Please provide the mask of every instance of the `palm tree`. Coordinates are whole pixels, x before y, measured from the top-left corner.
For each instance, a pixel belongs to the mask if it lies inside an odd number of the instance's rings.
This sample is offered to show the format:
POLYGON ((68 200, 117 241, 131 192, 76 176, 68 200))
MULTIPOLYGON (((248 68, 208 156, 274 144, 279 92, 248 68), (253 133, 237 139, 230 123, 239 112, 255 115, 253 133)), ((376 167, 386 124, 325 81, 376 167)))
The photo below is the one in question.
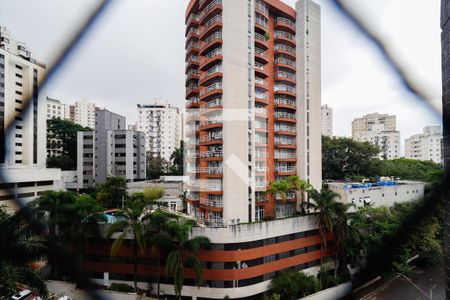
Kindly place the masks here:
POLYGON ((183 287, 185 267, 191 267, 195 274, 196 283, 199 287, 203 280, 203 271, 202 266, 197 256, 200 248, 209 246, 210 241, 207 237, 199 236, 190 238, 190 233, 195 222, 191 221, 180 222, 177 220, 172 220, 167 225, 167 229, 172 238, 171 243, 172 250, 168 255, 166 261, 166 275, 173 277, 175 294, 178 299, 181 299, 181 292, 183 287))
POLYGON ((45 243, 40 237, 36 236, 30 226, 19 212, 13 215, 9 214, 3 207, 0 207, 0 295, 5 296, 9 296, 15 293, 20 287, 24 285, 37 294, 46 298, 48 295, 48 291, 44 281, 37 272, 33 270, 29 265, 34 262, 39 261, 45 258, 47 250, 45 243))
POLYGON ((327 247, 327 240, 326 236, 328 232, 333 232, 336 212, 336 203, 335 198, 340 196, 336 193, 327 189, 323 189, 319 192, 316 190, 312 189, 309 193, 310 198, 314 200, 310 202, 303 201, 301 204, 302 208, 306 209, 311 210, 317 214, 316 218, 316 222, 318 226, 319 234, 321 240, 320 259, 322 269, 323 263, 323 252, 327 247))
POLYGON ((157 209, 149 216, 148 223, 148 227, 145 234, 148 241, 152 248, 156 250, 157 260, 157 297, 159 300, 160 292, 160 272, 161 248, 169 249, 171 244, 171 239, 170 235, 166 232, 166 228, 169 221, 172 216, 166 213, 159 209, 157 209))
POLYGON ((275 181, 271 182, 269 192, 274 196, 275 200, 278 194, 284 202, 286 202, 286 194, 291 190, 291 186, 292 186, 290 182, 286 180, 281 180, 279 181, 275 181))
POLYGON ((134 271, 134 288, 137 293, 137 258, 138 252, 142 254, 144 253, 146 246, 146 242, 144 237, 145 227, 145 222, 149 215, 144 216, 145 204, 141 201, 135 200, 126 202, 125 207, 118 211, 116 215, 118 217, 118 221, 112 224, 109 228, 107 234, 108 239, 109 238, 120 230, 122 232, 115 237, 115 240, 111 246, 111 257, 117 256, 118 251, 122 248, 124 240, 130 232, 132 235, 131 241, 132 247, 132 256, 134 271))

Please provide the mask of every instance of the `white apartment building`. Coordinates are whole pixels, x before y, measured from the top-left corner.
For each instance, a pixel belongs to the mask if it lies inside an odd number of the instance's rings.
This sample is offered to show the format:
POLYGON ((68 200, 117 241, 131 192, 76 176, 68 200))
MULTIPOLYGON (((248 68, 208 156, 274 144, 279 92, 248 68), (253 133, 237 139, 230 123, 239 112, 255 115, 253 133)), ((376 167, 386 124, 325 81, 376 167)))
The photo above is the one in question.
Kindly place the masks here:
POLYGON ((61 101, 47 96, 46 101, 46 119, 50 119, 54 118, 65 119, 69 120, 70 118, 70 106, 61 102, 61 101))
POLYGON ((324 104, 321 108, 321 113, 322 131, 322 135, 325 136, 332 137, 333 135, 333 109, 329 106, 324 104))
POLYGON ((138 105, 138 119, 135 126, 136 130, 144 132, 146 136, 146 152, 150 152, 155 157, 161 157, 169 161, 171 155, 176 148, 179 148, 182 136, 181 113, 180 109, 172 105, 165 99, 154 99, 150 104, 138 105))
POLYGON ((380 130, 380 129, 389 131, 390 130, 396 130, 396 115, 381 114, 377 113, 372 113, 359 118, 355 118, 352 122, 352 138, 357 139, 369 132, 374 132, 380 130))
POLYGON ((77 185, 79 189, 85 189, 99 183, 105 182, 108 177, 113 176, 118 176, 123 178, 128 182, 145 180, 146 174, 145 137, 143 132, 126 129, 126 118, 120 115, 104 110, 98 110, 96 113, 96 122, 95 131, 77 132, 77 185))
POLYGON ((0 179, 0 204, 5 204, 12 207, 16 207, 16 200, 23 204, 33 199, 44 191, 62 188, 61 175, 61 169, 45 169, 46 157, 46 109, 45 92, 39 86, 39 82, 44 78, 46 66, 34 59, 28 47, 22 42, 14 40, 6 27, 0 26, 0 179), (28 103, 29 108, 25 109, 28 103))
POLYGON ((431 160, 437 163, 442 163, 443 159, 443 134, 441 126, 428 126, 423 128, 423 134, 417 134, 410 137, 405 140, 405 157, 408 158, 420 160, 427 161, 431 160))
POLYGON ((95 128, 95 113, 97 109, 94 103, 90 102, 86 100, 79 100, 81 101, 76 101, 72 109, 72 115, 71 117, 73 122, 80 125, 84 127, 95 128))
POLYGON ((379 159, 395 159, 400 157, 400 132, 396 130, 396 116, 386 114, 372 113, 359 118, 357 118, 352 121, 352 136, 356 141, 369 142, 379 147, 380 148, 379 159))

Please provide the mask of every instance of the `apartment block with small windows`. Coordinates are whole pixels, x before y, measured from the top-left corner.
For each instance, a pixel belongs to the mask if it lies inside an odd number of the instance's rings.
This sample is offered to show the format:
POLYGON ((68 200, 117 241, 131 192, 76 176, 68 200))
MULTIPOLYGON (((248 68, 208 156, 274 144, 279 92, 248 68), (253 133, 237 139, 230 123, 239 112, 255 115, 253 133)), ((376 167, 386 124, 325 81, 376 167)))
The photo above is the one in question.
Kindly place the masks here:
POLYGON ((45 169, 46 157, 46 111, 45 92, 39 85, 45 75, 46 66, 42 63, 35 59, 31 51, 25 43, 15 40, 5 26, 0 26, 0 172, 1 176, 0 191, 0 204, 16 207, 14 200, 19 201, 23 204, 30 201, 45 191, 62 188, 61 177, 61 169, 45 169))
POLYGON ((126 118, 120 115, 104 110, 98 110, 95 115, 96 121, 95 131, 81 132, 77 132, 77 147, 78 151, 77 168, 77 172, 78 188, 85 189, 99 183, 104 183, 109 176, 118 176, 124 178, 128 182, 144 180, 146 175, 145 136, 143 132, 126 129, 126 118))
POLYGON ((69 107, 69 116, 73 122, 82 126, 87 127, 92 129, 95 128, 95 113, 98 109, 95 104, 89 101, 85 100, 75 101, 75 104, 69 107))
POLYGON ((47 121, 49 119, 56 118, 70 120, 70 109, 69 105, 62 103, 61 101, 57 99, 51 98, 47 96, 46 99, 46 117, 47 121))
POLYGON ((357 118, 352 121, 352 138, 358 141, 371 143, 380 149, 379 158, 384 160, 389 159, 395 159, 400 157, 400 132, 396 130, 396 115, 373 113, 372 114, 368 114, 360 118, 357 118))
POLYGON ((433 161, 437 163, 443 163, 443 134, 441 126, 428 126, 423 129, 423 133, 414 135, 405 140, 405 157, 408 158, 421 160, 426 161, 433 161))
POLYGON ((136 130, 143 131, 146 135, 146 151, 154 157, 161 157, 169 162, 171 155, 175 149, 180 147, 180 143, 182 139, 182 130, 181 115, 182 113, 180 109, 172 105, 165 99, 155 99, 146 104, 140 104, 137 106, 138 112, 138 119, 135 125, 136 130))

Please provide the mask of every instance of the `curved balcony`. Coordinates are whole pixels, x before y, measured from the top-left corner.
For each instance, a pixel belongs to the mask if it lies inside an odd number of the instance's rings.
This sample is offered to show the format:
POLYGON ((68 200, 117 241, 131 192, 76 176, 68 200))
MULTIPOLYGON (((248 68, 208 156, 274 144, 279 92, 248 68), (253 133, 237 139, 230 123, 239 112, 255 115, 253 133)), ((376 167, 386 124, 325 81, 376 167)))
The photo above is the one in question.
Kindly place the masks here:
POLYGON ((262 48, 266 49, 270 48, 268 46, 268 41, 264 35, 259 33, 255 33, 255 45, 262 48))
POLYGON ((198 26, 199 22, 199 18, 198 15, 192 14, 191 13, 186 21, 186 28, 185 35, 186 37, 191 29, 192 28, 198 26))
POLYGON ((199 21, 201 25, 205 19, 209 16, 216 12, 221 11, 222 11, 223 7, 222 6, 222 0, 213 0, 207 5, 202 8, 199 17, 199 21))
POLYGON ((280 128, 275 128, 274 133, 276 135, 294 136, 294 137, 296 136, 296 132, 295 128, 286 128, 278 127, 280 128))
POLYGON ((288 32, 284 31, 277 30, 274 34, 274 41, 279 42, 283 43, 281 44, 286 44, 290 46, 295 47, 296 44, 295 37, 294 35, 288 32))
POLYGON ((255 91, 255 102, 256 102, 264 104, 268 104, 268 97, 267 93, 259 91, 255 91))
POLYGON ((189 98, 186 103, 185 106, 185 108, 194 108, 199 107, 199 98, 196 96, 189 98))
POLYGON ((275 120, 278 121, 282 121, 287 122, 296 123, 296 115, 293 113, 288 112, 284 111, 275 111, 274 116, 275 120))
POLYGON ((186 77, 186 82, 188 82, 190 80, 198 80, 200 78, 199 75, 199 71, 196 69, 191 69, 187 72, 186 77))
POLYGON ((191 68, 195 67, 198 67, 199 65, 199 60, 197 56, 193 55, 189 57, 188 58, 186 62, 186 74, 191 68))
POLYGON ((274 100, 274 104, 276 108, 284 108, 296 110, 296 101, 292 98, 285 97, 278 95, 280 96, 276 96, 274 100))
POLYGON ((214 66, 203 72, 201 74, 199 78, 199 84, 201 84, 205 83, 214 79, 223 78, 222 67, 221 65, 214 65, 214 66))
POLYGON ((278 70, 275 73, 275 79, 278 81, 282 81, 287 82, 292 84, 296 84, 296 75, 289 72, 278 70))
POLYGON ((266 191, 268 186, 268 182, 266 181, 255 181, 255 190, 258 191, 266 191))
POLYGON ((255 62, 257 62, 263 64, 267 64, 269 61, 267 52, 259 48, 255 48, 255 62))
POLYGON ((274 144, 275 148, 296 149, 296 142, 295 138, 290 137, 276 136, 275 135, 275 140, 274 144))
MULTIPOLYGON (((212 117, 210 118, 205 120, 201 120, 200 125, 200 130, 207 130, 215 128, 221 128, 223 125, 223 121, 221 117, 212 117)), ((222 134, 212 133, 211 133, 207 136, 201 137, 207 139, 208 137, 208 141, 222 139, 222 134)))
POLYGON ((187 45, 186 52, 186 58, 188 58, 193 55, 193 56, 197 56, 199 52, 199 46, 198 42, 194 41, 192 41, 187 45))
POLYGON ((258 77, 255 77, 255 87, 261 90, 263 90, 268 91, 269 89, 267 82, 263 79, 258 77))
POLYGON ((289 59, 281 56, 275 58, 274 63, 277 67, 282 67, 288 69, 289 69, 294 72, 296 71, 296 65, 295 61, 289 59))
POLYGON ((199 38, 202 39, 207 35, 216 29, 221 28, 223 25, 222 20, 222 16, 219 14, 218 14, 209 19, 200 29, 199 32, 199 38))
POLYGON ((207 150, 209 151, 200 152, 199 158, 206 161, 213 160, 223 160, 223 151, 221 150, 207 150))
POLYGON ((257 0, 255 4, 255 12, 256 12, 266 17, 267 19, 269 16, 269 10, 268 5, 263 2, 264 1, 257 0))
POLYGON ((186 199, 189 201, 198 201, 200 200, 200 196, 199 196, 198 192, 194 193, 193 192, 189 192, 187 193, 186 194, 186 199))
POLYGON ((198 134, 199 130, 199 126, 197 125, 193 125, 195 126, 187 126, 186 131, 186 135, 189 136, 195 135, 198 134))
POLYGON ((282 54, 291 58, 294 59, 296 58, 296 53, 295 48, 292 47, 287 45, 281 44, 275 44, 274 49, 275 50, 274 53, 277 54, 282 54))
POLYGON ((200 54, 205 54, 203 53, 207 52, 215 46, 223 44, 222 33, 221 31, 216 31, 207 37, 205 40, 201 41, 200 46, 200 54))
POLYGON ((215 48, 215 49, 200 57, 200 70, 204 70, 210 67, 210 66, 219 62, 222 61, 223 58, 222 53, 222 49, 220 48, 215 48))
POLYGON ((214 209, 223 209, 223 201, 218 199, 219 200, 211 200, 207 198, 200 198, 200 206, 202 206, 209 209, 213 208, 214 209))
POLYGON ((255 28, 257 28, 261 30, 262 32, 266 32, 268 28, 268 23, 267 19, 263 16, 258 14, 256 14, 255 21, 255 28))
POLYGON ((280 195, 278 193, 275 197, 276 201, 282 201, 287 200, 285 201, 291 202, 296 201, 296 197, 295 192, 289 192, 285 193, 285 199, 282 199, 284 198, 280 195))
POLYGON ((265 78, 269 76, 268 69, 264 64, 257 62, 255 62, 255 74, 261 77, 265 78))
POLYGON ((188 33, 186 37, 186 47, 190 42, 195 41, 199 39, 199 32, 198 28, 194 27, 191 27, 188 32, 188 33))
POLYGON ((203 100, 214 95, 218 95, 223 93, 222 87, 222 83, 223 82, 219 81, 200 89, 200 100, 203 100))
POLYGON ((289 85, 281 84, 276 84, 274 87, 274 93, 277 94, 281 94, 288 95, 294 97, 296 96, 296 91, 295 87, 289 85))
POLYGON ((199 93, 199 89, 198 85, 192 84, 194 85, 190 85, 186 87, 186 99, 189 99, 195 95, 199 93))
POLYGON ((202 103, 201 107, 200 105, 200 113, 203 115, 207 115, 211 113, 216 113, 222 109, 223 108, 222 103, 222 99, 220 98, 214 98, 216 99, 212 99, 205 103, 202 103))
POLYGON ((276 29, 286 30, 292 32, 290 33, 295 34, 296 30, 296 26, 295 22, 289 19, 281 17, 276 17, 275 20, 274 25, 276 29))

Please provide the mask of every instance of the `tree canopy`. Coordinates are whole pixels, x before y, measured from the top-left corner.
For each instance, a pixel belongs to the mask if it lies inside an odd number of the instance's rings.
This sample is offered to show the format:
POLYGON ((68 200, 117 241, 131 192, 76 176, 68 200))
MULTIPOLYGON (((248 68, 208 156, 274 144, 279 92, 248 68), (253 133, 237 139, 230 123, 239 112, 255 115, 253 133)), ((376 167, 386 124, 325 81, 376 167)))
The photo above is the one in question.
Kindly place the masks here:
POLYGON ((67 120, 56 118, 51 119, 47 120, 47 150, 49 155, 47 159, 47 167, 52 168, 60 168, 63 170, 72 170, 76 169, 77 153, 77 131, 90 131, 92 129, 79 125, 67 120))

